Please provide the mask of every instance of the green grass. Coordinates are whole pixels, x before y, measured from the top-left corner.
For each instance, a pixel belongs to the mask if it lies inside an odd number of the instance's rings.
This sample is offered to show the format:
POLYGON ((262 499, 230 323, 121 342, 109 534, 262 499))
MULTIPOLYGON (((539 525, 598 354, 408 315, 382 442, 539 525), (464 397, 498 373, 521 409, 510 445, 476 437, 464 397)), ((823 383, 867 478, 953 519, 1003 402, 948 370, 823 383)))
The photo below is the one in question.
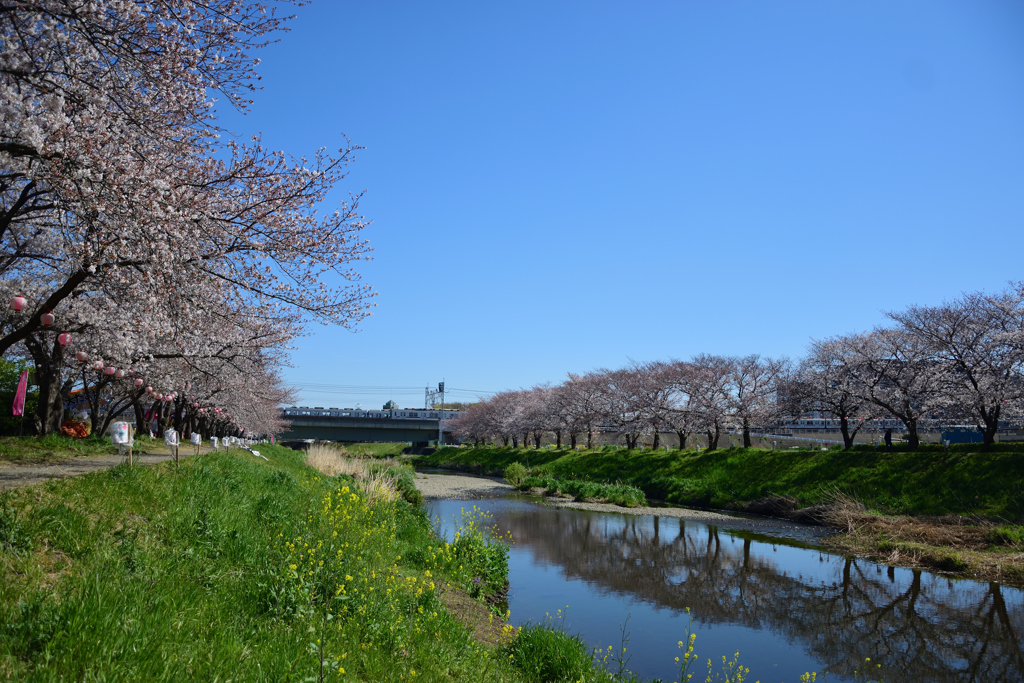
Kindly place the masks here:
POLYGON ((838 491, 882 512, 913 515, 976 514, 1019 523, 1024 517, 1024 448, 1004 446, 987 453, 974 452, 967 446, 951 448, 948 453, 941 447, 923 447, 916 451, 875 451, 869 446, 846 451, 737 449, 668 451, 582 450, 487 448, 447 448, 415 460, 417 466, 455 468, 500 475, 513 461, 528 465, 536 476, 599 482, 618 482, 638 487, 649 497, 677 504, 719 508, 733 507, 768 496, 793 496, 804 506, 829 500, 838 491))
POLYGON ((626 507, 637 507, 646 505, 646 499, 643 491, 633 486, 618 484, 606 484, 590 481, 575 479, 561 479, 554 477, 527 476, 516 488, 521 490, 542 489, 549 495, 568 494, 580 501, 609 503, 626 507))
POLYGON ((74 457, 117 454, 117 449, 111 443, 109 438, 99 437, 73 438, 55 434, 51 434, 44 437, 27 436, 21 437, 0 437, 0 461, 22 464, 39 464, 74 457))
POLYGON ((187 459, 177 469, 171 464, 109 470, 0 494, 0 680, 35 681, 68 680, 321 680, 392 680, 438 681, 525 680, 503 656, 474 642, 436 597, 436 585, 476 588, 482 598, 505 589, 507 551, 465 524, 459 543, 446 544, 436 536, 424 512, 403 500, 368 504, 351 478, 324 478, 303 464, 302 454, 279 447, 260 446, 269 463, 237 450, 187 459))
POLYGON ((403 450, 409 447, 407 442, 388 442, 384 443, 361 443, 345 444, 345 448, 355 456, 386 458, 387 457, 396 457, 402 454, 403 450))

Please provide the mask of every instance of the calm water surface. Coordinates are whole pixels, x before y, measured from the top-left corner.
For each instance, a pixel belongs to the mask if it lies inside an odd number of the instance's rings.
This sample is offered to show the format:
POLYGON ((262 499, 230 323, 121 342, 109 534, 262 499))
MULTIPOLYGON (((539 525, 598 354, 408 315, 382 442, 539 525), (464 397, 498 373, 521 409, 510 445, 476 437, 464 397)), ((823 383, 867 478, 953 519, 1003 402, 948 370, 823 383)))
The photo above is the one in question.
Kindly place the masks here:
POLYGON ((628 618, 630 669, 647 678, 678 679, 674 660, 687 623, 685 607, 691 608, 700 666, 694 680, 703 680, 710 658, 718 671, 722 656, 738 653, 752 680, 796 682, 806 671, 829 671, 828 681, 851 681, 853 669, 870 656, 888 682, 1024 681, 1024 592, 996 584, 951 579, 919 571, 893 568, 828 553, 795 541, 672 518, 550 508, 536 498, 510 496, 462 501, 429 500, 429 510, 447 529, 463 508, 475 505, 491 512, 498 527, 514 536, 510 559, 512 623, 539 622, 563 609, 567 630, 581 635, 592 647, 620 646, 620 625, 628 618))

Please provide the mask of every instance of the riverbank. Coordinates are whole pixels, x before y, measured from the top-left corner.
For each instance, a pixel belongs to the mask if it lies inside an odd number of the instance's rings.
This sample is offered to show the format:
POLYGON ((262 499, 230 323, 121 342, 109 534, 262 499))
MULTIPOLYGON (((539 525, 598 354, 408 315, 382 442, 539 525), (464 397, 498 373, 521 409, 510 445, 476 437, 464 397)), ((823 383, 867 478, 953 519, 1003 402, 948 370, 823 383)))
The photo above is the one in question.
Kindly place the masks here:
MULTIPOLYGON (((304 464, 304 454, 275 446, 260 446, 268 462, 238 450, 131 469, 125 466, 0 492, 0 680, 223 680, 524 681, 528 679, 506 651, 510 645, 481 646, 448 607, 453 595, 483 600, 506 589, 508 549, 483 534, 485 521, 471 515, 462 519, 458 541, 446 543, 438 539, 424 511, 399 497, 383 495, 372 478, 362 482, 345 475, 326 477, 304 464)), ((599 680, 600 670, 583 674, 583 680, 599 680)))
POLYGON ((732 510, 826 526, 838 532, 823 543, 836 550, 864 556, 898 566, 921 567, 1024 586, 1024 452, 1006 449, 992 453, 975 453, 962 446, 949 450, 927 447, 914 452, 877 452, 870 448, 847 451, 776 451, 757 449, 726 449, 718 451, 655 451, 482 448, 447 448, 413 460, 420 467, 440 467, 485 474, 499 474, 513 462, 523 463, 537 476, 629 484, 640 489, 651 498, 679 505, 732 510))

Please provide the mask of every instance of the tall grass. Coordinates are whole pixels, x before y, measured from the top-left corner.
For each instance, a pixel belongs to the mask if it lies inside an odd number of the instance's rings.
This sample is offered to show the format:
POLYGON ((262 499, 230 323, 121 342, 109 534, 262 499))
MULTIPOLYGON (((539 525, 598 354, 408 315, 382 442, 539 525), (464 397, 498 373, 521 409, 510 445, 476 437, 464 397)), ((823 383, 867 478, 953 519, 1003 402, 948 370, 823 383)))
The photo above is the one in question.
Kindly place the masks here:
POLYGON ((356 457, 343 446, 323 443, 314 443, 306 452, 306 464, 331 477, 342 475, 353 479, 365 494, 375 500, 393 501, 400 496, 412 503, 417 504, 422 502, 422 496, 416 488, 411 468, 389 458, 384 460, 372 460, 356 457))

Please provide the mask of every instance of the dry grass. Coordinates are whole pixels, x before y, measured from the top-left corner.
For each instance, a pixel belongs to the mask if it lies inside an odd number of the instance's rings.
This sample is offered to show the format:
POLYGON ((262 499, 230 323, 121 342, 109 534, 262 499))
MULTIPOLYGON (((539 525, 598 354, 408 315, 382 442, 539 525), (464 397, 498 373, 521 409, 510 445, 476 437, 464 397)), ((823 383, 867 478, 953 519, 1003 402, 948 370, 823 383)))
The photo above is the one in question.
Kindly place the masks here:
POLYGON ((327 444, 315 443, 309 447, 306 453, 306 464, 316 469, 327 476, 335 476, 341 474, 349 475, 358 480, 365 479, 368 474, 368 468, 366 462, 351 457, 344 447, 327 444))
POLYGON ((1012 543, 1000 548, 993 548, 991 533, 996 527, 990 520, 952 515, 937 517, 882 516, 870 513, 857 501, 837 493, 828 504, 820 506, 818 514, 821 522, 844 531, 829 540, 829 545, 844 552, 873 557, 891 565, 928 568, 970 576, 976 579, 997 581, 1013 585, 1024 585, 1024 554, 1018 546, 1012 543))
MULTIPOLYGON (((347 475, 353 477, 370 505, 380 502, 393 502, 400 497, 396 484, 383 468, 375 467, 371 470, 369 461, 354 457, 343 447, 329 444, 315 443, 307 450, 306 463, 327 476, 347 475)), ((392 460, 375 461, 384 466, 397 464, 392 460)))
POLYGON ((823 522, 830 526, 845 530, 848 534, 878 536, 894 540, 956 549, 983 550, 990 545, 985 536, 994 525, 982 519, 951 515, 940 517, 881 516, 867 512, 863 505, 851 498, 838 493, 833 495, 830 503, 822 507, 821 515, 823 522))

